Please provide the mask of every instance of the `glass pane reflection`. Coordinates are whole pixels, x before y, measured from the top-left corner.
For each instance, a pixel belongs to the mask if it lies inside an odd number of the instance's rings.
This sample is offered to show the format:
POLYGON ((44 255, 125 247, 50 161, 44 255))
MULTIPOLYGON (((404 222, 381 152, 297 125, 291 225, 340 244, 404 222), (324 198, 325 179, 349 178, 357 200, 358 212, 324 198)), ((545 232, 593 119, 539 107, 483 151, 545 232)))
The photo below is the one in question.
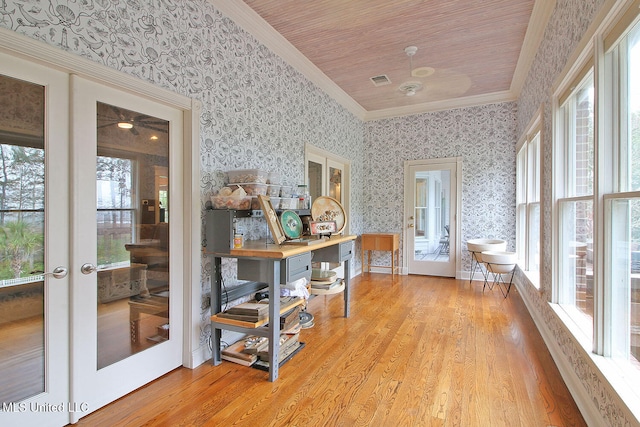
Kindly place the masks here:
POLYGON ((45 92, 44 87, 4 76, 0 76, 0 92, 4 95, 0 99, 0 235, 0 402, 17 402, 45 391, 44 295, 45 290, 42 273, 44 269, 44 196, 45 192, 44 171, 44 100, 45 92))
POLYGON ((449 262, 449 236, 450 226, 448 222, 450 201, 450 170, 445 170, 416 172, 415 179, 414 233, 414 261, 424 261, 449 262))
POLYGON ((164 120, 104 103, 97 103, 98 151, 96 176, 97 206, 97 239, 98 271, 97 275, 98 315, 98 369, 102 368, 169 339, 169 219, 170 196, 168 184, 169 162, 169 123, 164 120))

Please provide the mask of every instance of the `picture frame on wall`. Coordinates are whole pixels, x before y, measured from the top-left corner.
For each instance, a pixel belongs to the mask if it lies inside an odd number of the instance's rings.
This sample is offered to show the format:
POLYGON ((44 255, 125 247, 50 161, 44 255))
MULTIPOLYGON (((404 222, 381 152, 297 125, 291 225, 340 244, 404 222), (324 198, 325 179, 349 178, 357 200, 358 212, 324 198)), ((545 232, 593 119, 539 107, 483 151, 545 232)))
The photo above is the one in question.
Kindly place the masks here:
POLYGON ((284 232, 281 225, 277 214, 272 204, 269 196, 257 195, 258 199, 266 221, 268 225, 272 235, 274 242, 279 245, 283 243, 286 239, 284 232))

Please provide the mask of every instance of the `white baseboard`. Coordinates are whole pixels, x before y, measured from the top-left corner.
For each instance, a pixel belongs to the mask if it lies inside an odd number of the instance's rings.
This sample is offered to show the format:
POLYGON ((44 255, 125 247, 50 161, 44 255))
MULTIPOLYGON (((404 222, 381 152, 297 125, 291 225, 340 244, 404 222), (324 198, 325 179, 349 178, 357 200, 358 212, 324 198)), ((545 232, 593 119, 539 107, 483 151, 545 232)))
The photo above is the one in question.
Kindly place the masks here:
POLYGON ((191 352, 189 360, 182 366, 184 366, 190 369, 193 369, 208 361, 211 357, 210 351, 204 347, 199 347, 191 352))

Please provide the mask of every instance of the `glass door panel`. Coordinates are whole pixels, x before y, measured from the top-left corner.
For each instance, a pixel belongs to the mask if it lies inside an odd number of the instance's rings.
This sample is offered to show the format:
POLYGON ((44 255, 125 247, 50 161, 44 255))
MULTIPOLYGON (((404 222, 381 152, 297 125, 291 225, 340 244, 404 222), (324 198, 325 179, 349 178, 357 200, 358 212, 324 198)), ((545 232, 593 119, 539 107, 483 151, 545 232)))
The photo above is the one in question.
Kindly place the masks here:
POLYGON ((96 170, 97 230, 97 275, 98 369, 102 368, 165 341, 169 338, 169 225, 165 209, 169 203, 168 170, 169 148, 169 122, 161 119, 104 103, 97 102, 97 132, 98 136, 96 170))
POLYGON ((409 273, 455 277, 455 252, 452 252, 452 237, 451 233, 455 210, 455 199, 456 195, 455 180, 455 165, 434 164, 409 167, 409 181, 407 192, 410 203, 407 207, 408 228, 406 233, 407 239, 409 273))
POLYGON ((182 271, 181 258, 169 246, 181 247, 182 218, 180 209, 169 212, 169 208, 183 206, 181 193, 174 190, 182 187, 182 111, 129 93, 71 76, 72 112, 72 157, 74 174, 72 189, 72 234, 73 308, 71 325, 72 339, 72 401, 87 402, 87 411, 93 411, 182 364, 182 281, 178 280, 182 271))
POLYGON ((342 195, 341 191, 342 185, 342 170, 343 169, 329 166, 329 177, 330 175, 329 184, 329 196, 339 201, 342 201, 342 195))
POLYGON ((0 402, 17 402, 45 391, 44 278, 44 196, 45 192, 44 171, 44 111, 45 87, 4 76, 0 76, 0 93, 19 95, 23 101, 14 103, 12 97, 3 96, 0 106, 0 149, 0 365, 0 402), (25 115, 25 108, 33 113, 25 115))
POLYGON ((308 168, 308 185, 310 197, 312 202, 319 197, 324 195, 324 178, 325 172, 324 165, 324 161, 310 159, 307 164, 308 168))

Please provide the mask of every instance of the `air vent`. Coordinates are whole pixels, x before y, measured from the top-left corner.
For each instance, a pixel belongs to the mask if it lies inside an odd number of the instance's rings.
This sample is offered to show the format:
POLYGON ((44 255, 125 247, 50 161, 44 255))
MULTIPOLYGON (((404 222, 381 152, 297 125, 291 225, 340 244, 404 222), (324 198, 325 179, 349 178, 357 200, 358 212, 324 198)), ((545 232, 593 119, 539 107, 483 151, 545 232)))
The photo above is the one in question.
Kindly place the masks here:
POLYGON ((381 86, 386 85, 391 83, 391 82, 387 75, 378 75, 380 76, 375 76, 370 78, 370 79, 373 83, 376 86, 381 86))

